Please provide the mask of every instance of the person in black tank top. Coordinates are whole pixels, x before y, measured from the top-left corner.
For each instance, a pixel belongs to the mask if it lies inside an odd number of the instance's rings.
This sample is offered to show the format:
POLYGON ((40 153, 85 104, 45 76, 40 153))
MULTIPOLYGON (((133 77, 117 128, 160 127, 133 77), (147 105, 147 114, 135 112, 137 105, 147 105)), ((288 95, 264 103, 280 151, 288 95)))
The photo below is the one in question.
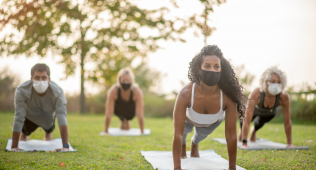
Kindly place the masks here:
POLYGON ((270 121, 275 117, 277 108, 278 106, 282 106, 284 120, 284 124, 287 141, 287 147, 294 147, 292 144, 292 126, 290 118, 290 99, 288 93, 284 91, 287 81, 285 73, 274 66, 269 68, 265 71, 261 77, 260 82, 260 88, 256 88, 249 96, 245 113, 246 119, 242 122, 241 120, 240 125, 239 140, 243 142, 243 147, 248 147, 247 143, 247 139, 249 127, 250 123, 255 120, 254 126, 251 129, 250 141, 255 143, 256 139, 256 131, 257 131, 264 126, 264 124, 270 121))
POLYGON ((128 101, 123 100, 121 96, 121 90, 119 87, 117 90, 117 100, 115 100, 114 114, 118 116, 122 122, 124 119, 131 120, 135 115, 136 104, 134 100, 133 102, 133 92, 131 89, 130 96, 130 97, 128 101))
POLYGON ((125 130, 130 129, 130 123, 129 121, 133 119, 136 115, 139 121, 140 129, 143 134, 144 126, 143 103, 143 97, 141 89, 137 87, 134 81, 134 76, 130 68, 124 68, 119 71, 117 78, 117 83, 112 86, 108 91, 107 99, 106 104, 106 112, 105 127, 104 132, 108 134, 108 130, 113 113, 118 116, 121 121, 120 129, 125 130))

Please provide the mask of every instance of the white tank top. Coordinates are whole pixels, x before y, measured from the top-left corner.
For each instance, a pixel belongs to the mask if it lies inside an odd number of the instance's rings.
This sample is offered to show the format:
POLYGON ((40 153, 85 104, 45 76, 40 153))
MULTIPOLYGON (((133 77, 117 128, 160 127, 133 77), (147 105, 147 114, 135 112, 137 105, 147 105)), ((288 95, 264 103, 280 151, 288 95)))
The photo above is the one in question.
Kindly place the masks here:
POLYGON ((191 107, 186 109, 186 117, 187 121, 194 124, 194 125, 198 125, 200 127, 207 127, 212 125, 219 121, 224 115, 225 117, 225 113, 222 108, 223 98, 222 94, 222 90, 220 90, 220 109, 218 113, 214 114, 202 114, 198 113, 193 110, 194 96, 194 91, 195 83, 193 83, 192 88, 191 103, 191 107))

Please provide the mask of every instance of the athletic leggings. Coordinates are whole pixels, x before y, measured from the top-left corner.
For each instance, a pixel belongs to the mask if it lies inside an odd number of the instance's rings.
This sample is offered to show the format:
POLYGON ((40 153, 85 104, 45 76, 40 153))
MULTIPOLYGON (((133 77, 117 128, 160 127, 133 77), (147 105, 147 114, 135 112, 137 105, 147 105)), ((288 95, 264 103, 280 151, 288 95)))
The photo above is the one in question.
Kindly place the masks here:
MULTIPOLYGON (((263 127, 264 124, 272 120, 275 116, 276 115, 266 116, 256 116, 254 115, 251 121, 251 122, 256 118, 254 125, 254 126, 255 131, 259 130, 262 126, 263 127)), ((242 129, 243 122, 241 120, 240 123, 240 128, 242 129)))
MULTIPOLYGON (((191 139, 194 144, 197 144, 204 139, 210 134, 221 124, 224 119, 225 116, 221 116, 223 117, 216 123, 215 124, 208 127, 195 127, 194 135, 193 136, 191 139)), ((190 133, 193 129, 194 125, 190 124, 189 122, 185 121, 185 124, 183 137, 182 144, 185 144, 186 142, 186 138, 188 133, 190 133)))

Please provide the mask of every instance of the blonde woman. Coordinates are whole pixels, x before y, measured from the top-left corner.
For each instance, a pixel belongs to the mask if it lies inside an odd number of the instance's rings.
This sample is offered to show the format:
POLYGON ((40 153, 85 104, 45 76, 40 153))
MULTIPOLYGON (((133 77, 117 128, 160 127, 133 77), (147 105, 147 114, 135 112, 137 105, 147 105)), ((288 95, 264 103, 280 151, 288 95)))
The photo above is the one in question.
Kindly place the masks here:
POLYGON ((136 84, 134 79, 134 75, 131 69, 126 67, 127 68, 122 68, 119 72, 117 76, 117 81, 108 91, 106 105, 105 127, 104 132, 108 135, 108 130, 111 120, 113 113, 118 116, 121 121, 120 129, 124 130, 130 130, 130 120, 134 118, 135 114, 137 116, 142 134, 144 130, 144 125, 143 102, 143 95, 141 90, 136 84))
POLYGON ((239 136, 239 140, 242 140, 243 146, 241 147, 248 147, 247 142, 248 132, 250 123, 255 119, 254 125, 251 129, 250 141, 255 143, 256 139, 256 132, 266 123, 272 120, 276 114, 276 110, 278 106, 282 106, 284 121, 284 126, 287 139, 287 147, 293 147, 292 142, 292 126, 290 118, 290 99, 288 93, 284 91, 287 83, 287 78, 284 72, 280 70, 275 66, 274 66, 267 69, 262 75, 260 81, 260 88, 256 88, 249 96, 245 113, 246 119, 240 123, 241 128, 241 132, 239 136))

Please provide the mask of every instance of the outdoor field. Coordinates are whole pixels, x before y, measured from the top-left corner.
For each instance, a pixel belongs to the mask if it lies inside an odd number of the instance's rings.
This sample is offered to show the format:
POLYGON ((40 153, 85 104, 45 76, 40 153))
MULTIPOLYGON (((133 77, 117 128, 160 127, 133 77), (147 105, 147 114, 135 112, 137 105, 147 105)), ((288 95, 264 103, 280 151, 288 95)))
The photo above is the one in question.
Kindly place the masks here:
MULTIPOLYGON (((129 137, 99 136, 104 127, 104 115, 90 115, 82 116, 78 114, 68 114, 69 141, 74 149, 79 150, 75 152, 62 153, 58 152, 33 152, 17 153, 5 151, 7 140, 11 137, 14 114, 10 113, 0 113, 0 169, 104 169, 153 169, 151 165, 141 156, 140 150, 149 151, 171 151, 172 147, 173 129, 173 123, 171 118, 145 118, 145 128, 151 129, 151 133, 149 136, 129 137), (63 162, 65 166, 60 166, 63 162)), ((310 150, 292 150, 278 151, 274 150, 254 151, 245 151, 238 148, 237 155, 237 165, 249 169, 315 169, 316 165, 316 125, 299 125, 293 124, 293 144, 300 146, 308 146, 310 150)), ((224 121, 210 136, 199 144, 199 150, 205 150, 214 149, 214 151, 226 159, 228 159, 226 146, 210 139, 213 137, 225 137, 224 132, 224 121)), ((257 133, 257 137, 271 140, 277 142, 286 143, 286 139, 283 124, 273 123, 268 123, 257 133)), ((43 139, 44 135, 44 131, 39 128, 31 135, 31 139, 43 139)), ((114 117, 110 127, 118 127, 119 123, 119 119, 114 117)), ((61 136, 57 125, 53 133, 53 138, 58 138, 61 136)), ((132 127, 138 128, 138 123, 135 118, 132 122, 132 127)), ((189 144, 192 133, 187 137, 187 150, 190 150, 189 144)))

